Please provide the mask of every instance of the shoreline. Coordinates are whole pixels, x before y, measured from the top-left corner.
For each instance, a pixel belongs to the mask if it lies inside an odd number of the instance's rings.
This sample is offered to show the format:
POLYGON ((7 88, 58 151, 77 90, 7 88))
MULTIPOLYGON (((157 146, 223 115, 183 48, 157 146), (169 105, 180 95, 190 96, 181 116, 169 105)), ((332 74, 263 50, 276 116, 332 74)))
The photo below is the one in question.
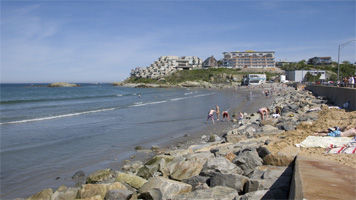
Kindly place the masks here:
MULTIPOLYGON (((185 148, 189 147, 189 145, 200 144, 204 142, 200 137, 204 136, 208 137, 214 134, 221 136, 222 134, 231 129, 236 122, 224 121, 216 122, 216 118, 214 126, 210 120, 201 130, 195 131, 184 136, 175 138, 171 138, 160 144, 159 149, 163 150, 185 148)), ((248 108, 241 108, 247 103, 245 100, 244 104, 236 108, 232 108, 230 113, 229 111, 230 121, 233 117, 231 115, 236 114, 240 111, 244 113, 249 115, 253 113, 257 114, 258 109, 262 107, 267 107, 273 103, 277 97, 275 93, 267 98, 264 95, 263 97, 261 92, 267 89, 271 89, 272 84, 268 84, 268 86, 263 88, 241 88, 235 89, 231 88, 227 88, 224 90, 231 92, 235 92, 237 91, 245 93, 242 95, 247 95, 252 91, 255 98, 251 103, 248 108)), ((151 157, 153 152, 150 152, 150 149, 142 149, 144 150, 134 152, 134 158, 128 158, 120 164, 120 168, 128 162, 135 161, 140 161, 144 162, 151 157)), ((295 90, 291 87, 284 86, 285 89, 290 90, 295 90)), ((219 117, 222 118, 222 116, 219 117)))
MULTIPOLYGON (((234 123, 226 122, 221 122, 214 125, 209 125, 202 130, 190 134, 183 137, 179 137, 174 139, 167 140, 167 142, 163 143, 161 148, 156 146, 155 153, 142 153, 145 151, 139 151, 135 153, 135 157, 127 161, 122 163, 122 165, 129 165, 134 163, 137 161, 144 163, 149 159, 152 159, 153 156, 162 154, 166 154, 172 151, 178 151, 183 149, 187 149, 190 145, 199 145, 206 144, 210 136, 214 134, 221 137, 228 132, 235 128, 234 123), (202 137, 203 135, 207 136, 203 139, 202 137)), ((321 127, 318 123, 322 123, 323 117, 328 110, 320 103, 320 107, 322 107, 322 111, 316 114, 320 114, 319 119, 314 120, 301 123, 299 125, 295 126, 294 130, 288 130, 283 133, 268 136, 269 138, 275 146, 269 146, 271 152, 273 153, 278 152, 288 146, 294 146, 296 141, 300 142, 316 128, 321 127), (292 141, 289 137, 293 137, 296 136, 292 141), (298 133, 302 132, 302 136, 298 133)), ((318 154, 322 154, 323 149, 300 149, 300 155, 308 155, 321 156, 318 154)), ((354 167, 354 162, 350 162, 349 163, 350 159, 344 161, 344 163, 337 158, 335 158, 335 155, 322 155, 322 157, 325 157, 330 160, 334 160, 339 161, 344 164, 354 167)), ((278 96, 268 99, 275 103, 273 103, 265 107, 270 107, 276 103, 278 96)), ((341 112, 341 115, 345 115, 345 110, 338 110, 335 112, 341 112)), ((256 111, 258 108, 252 106, 248 109, 256 111)), ((347 158, 347 156, 351 156, 356 157, 353 155, 340 155, 340 157, 347 158)), ((261 101, 266 102, 261 93, 260 97, 261 101)), ((344 120, 343 124, 350 123, 350 120, 344 120)), ((352 112, 346 114, 352 119, 352 112)), ((258 105, 260 108, 261 104, 256 102, 255 102, 254 105, 258 105)), ((332 121, 327 121, 328 124, 332 124, 332 121)), ((263 136, 256 135, 258 138, 263 136)), ((261 124, 262 126, 266 126, 265 124, 261 124)), ((247 113, 250 115, 253 113, 247 113)), ((334 113, 330 114, 334 116, 334 113)))

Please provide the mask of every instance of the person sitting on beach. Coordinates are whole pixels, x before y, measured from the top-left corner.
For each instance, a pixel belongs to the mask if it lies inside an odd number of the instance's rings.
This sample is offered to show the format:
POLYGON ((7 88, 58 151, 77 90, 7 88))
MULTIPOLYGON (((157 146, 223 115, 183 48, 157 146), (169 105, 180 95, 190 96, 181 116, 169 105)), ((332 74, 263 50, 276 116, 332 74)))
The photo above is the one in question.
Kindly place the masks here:
POLYGON ((264 117, 264 113, 266 113, 266 117, 268 120, 268 114, 269 110, 266 108, 261 108, 258 110, 258 114, 259 112, 260 114, 263 122, 265 118, 264 117))
POLYGON ((230 121, 229 115, 228 111, 224 111, 222 112, 223 118, 223 122, 225 118, 229 121, 230 121))
POLYGON ((213 125, 214 124, 214 120, 213 113, 216 112, 214 109, 213 107, 209 112, 208 114, 207 123, 210 117, 212 120, 213 125))
POLYGON ((219 114, 220 116, 219 106, 216 105, 216 109, 217 121, 219 121, 219 114))
POLYGON ((278 118, 281 114, 282 111, 280 110, 282 110, 281 107, 277 106, 275 108, 276 110, 274 114, 272 114, 273 119, 274 118, 278 118))
POLYGON ((237 120, 239 120, 243 119, 244 115, 243 116, 242 112, 239 112, 239 114, 237 118, 239 119, 237 120))
POLYGON ((351 137, 356 136, 356 126, 354 127, 350 126, 342 127, 343 128, 335 127, 329 128, 325 130, 324 130, 314 133, 315 136, 323 136, 340 137, 351 137))

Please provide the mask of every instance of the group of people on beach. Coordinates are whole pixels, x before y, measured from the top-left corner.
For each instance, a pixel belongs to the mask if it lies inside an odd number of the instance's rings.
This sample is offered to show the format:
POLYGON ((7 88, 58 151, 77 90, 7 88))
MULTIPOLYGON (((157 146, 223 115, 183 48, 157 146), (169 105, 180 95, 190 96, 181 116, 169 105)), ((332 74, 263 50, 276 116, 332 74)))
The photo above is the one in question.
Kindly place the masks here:
MULTIPOLYGON (((209 119, 211 119, 213 124, 215 123, 214 120, 214 113, 216 114, 217 120, 218 121, 219 121, 220 113, 220 109, 218 105, 216 105, 214 110, 214 108, 213 108, 209 111, 207 119, 207 123, 209 119)), ((229 115, 228 110, 226 110, 222 112, 223 121, 225 121, 225 119, 228 121, 230 121, 230 119, 229 115)), ((243 118, 243 114, 240 112, 237 118, 239 119, 239 120, 243 118)))
POLYGON ((353 75, 349 75, 347 78, 346 76, 342 78, 342 82, 340 83, 339 81, 338 85, 342 87, 348 87, 355 88, 356 77, 356 73, 353 77, 353 75))

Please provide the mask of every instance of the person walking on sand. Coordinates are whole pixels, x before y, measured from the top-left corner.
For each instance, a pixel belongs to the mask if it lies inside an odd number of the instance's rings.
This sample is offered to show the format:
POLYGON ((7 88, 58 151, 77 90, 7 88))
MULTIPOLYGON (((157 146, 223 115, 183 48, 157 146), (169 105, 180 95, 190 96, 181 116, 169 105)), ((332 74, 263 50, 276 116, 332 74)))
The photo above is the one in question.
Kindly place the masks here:
POLYGON ((258 110, 258 114, 259 112, 260 114, 263 122, 265 118, 264 117, 264 113, 266 113, 266 119, 268 119, 268 114, 269 110, 266 108, 261 108, 258 110))
POLYGON ((207 121, 207 123, 210 117, 211 119, 213 124, 214 124, 214 120, 213 113, 216 112, 213 107, 209 112, 208 114, 207 121))
POLYGON ((220 111, 219 110, 219 106, 217 105, 215 106, 216 108, 217 121, 219 121, 220 111))
POLYGON ((225 118, 229 121, 230 121, 229 115, 228 111, 224 111, 222 112, 223 118, 223 122, 225 118))

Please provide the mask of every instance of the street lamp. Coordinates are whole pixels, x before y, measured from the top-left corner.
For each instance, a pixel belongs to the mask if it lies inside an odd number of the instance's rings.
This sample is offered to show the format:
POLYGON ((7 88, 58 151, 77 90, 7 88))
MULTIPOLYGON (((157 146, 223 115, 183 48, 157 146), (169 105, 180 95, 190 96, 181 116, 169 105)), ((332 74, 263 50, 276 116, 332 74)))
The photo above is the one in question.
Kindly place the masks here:
POLYGON ((345 46, 351 42, 356 41, 356 39, 352 39, 354 40, 351 40, 345 43, 339 45, 338 50, 338 70, 337 79, 339 82, 339 68, 340 54, 340 50, 345 47, 345 46))

